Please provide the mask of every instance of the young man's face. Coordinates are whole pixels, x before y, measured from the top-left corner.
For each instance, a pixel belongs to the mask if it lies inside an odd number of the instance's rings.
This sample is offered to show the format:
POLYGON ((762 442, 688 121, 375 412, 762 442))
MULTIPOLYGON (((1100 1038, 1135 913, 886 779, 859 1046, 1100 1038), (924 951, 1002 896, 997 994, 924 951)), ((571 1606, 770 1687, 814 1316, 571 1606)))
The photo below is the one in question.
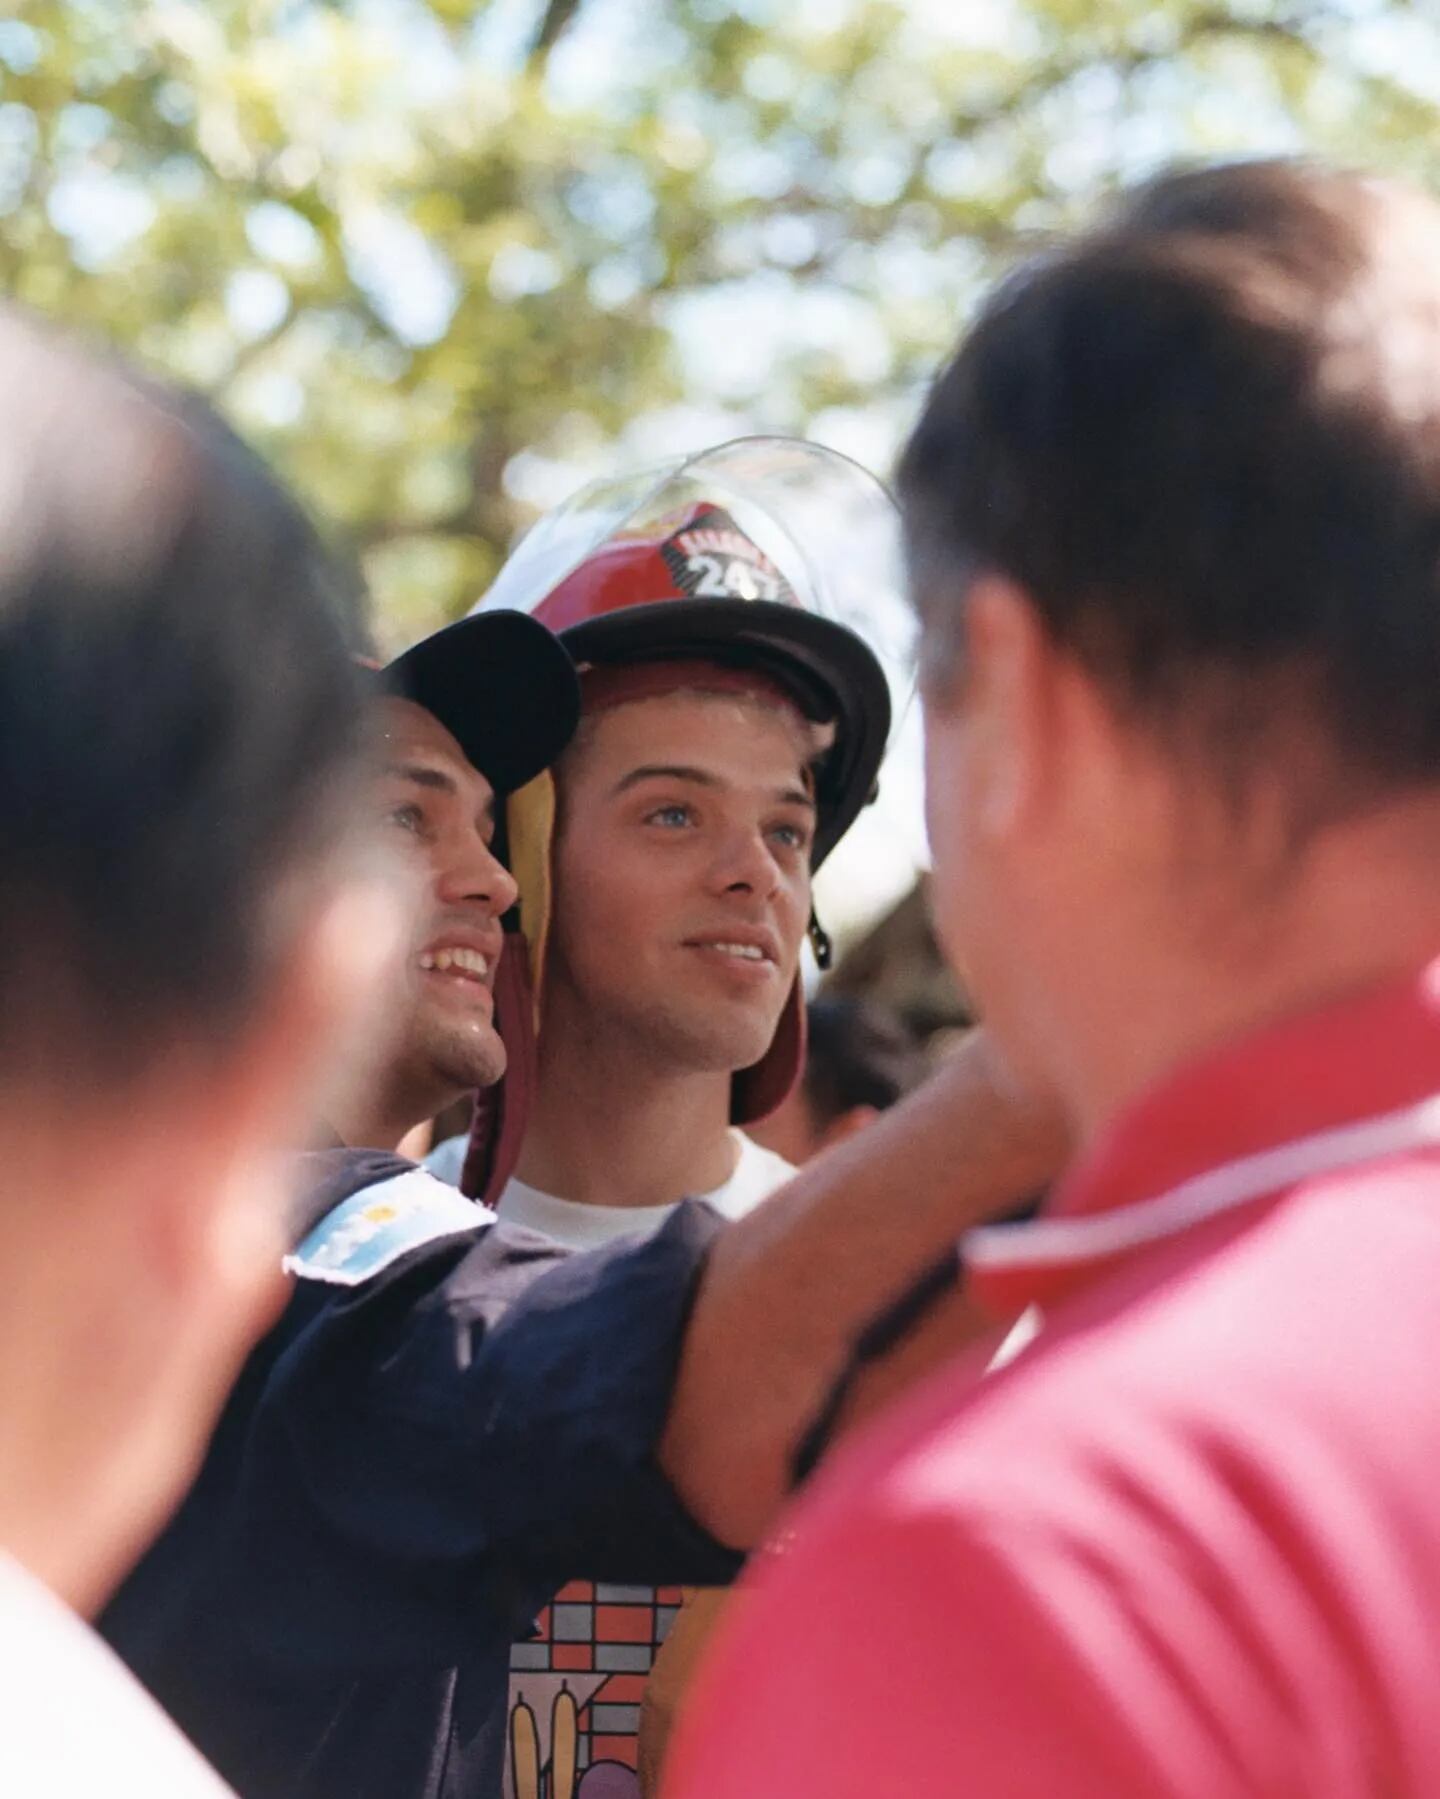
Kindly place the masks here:
POLYGON ((561 811, 556 860, 556 912, 549 971, 551 998, 580 1027, 611 1038, 617 1031, 670 1067, 699 1071, 732 1071, 757 1062, 769 1046, 793 983, 810 908, 810 855, 815 825, 805 725, 784 707, 743 696, 681 693, 631 702, 588 719, 558 768, 561 811))
POLYGON ((407 970, 410 1011, 394 1055, 412 1071, 417 1085, 451 1089, 454 1095, 498 1081, 505 1070, 505 1051, 494 1026, 493 981, 502 943, 501 916, 516 900, 515 882, 491 852, 496 826, 495 796, 488 782, 466 759, 455 739, 433 715, 405 699, 383 700, 383 741, 372 801, 378 825, 398 843, 420 879, 421 901, 407 970))

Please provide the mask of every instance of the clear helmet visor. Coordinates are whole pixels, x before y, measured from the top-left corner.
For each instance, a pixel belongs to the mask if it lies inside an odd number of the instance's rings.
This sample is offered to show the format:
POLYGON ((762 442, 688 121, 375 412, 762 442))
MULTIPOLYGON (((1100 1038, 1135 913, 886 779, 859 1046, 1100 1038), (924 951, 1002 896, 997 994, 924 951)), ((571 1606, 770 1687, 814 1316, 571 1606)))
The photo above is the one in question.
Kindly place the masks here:
POLYGON ((532 613, 580 566, 611 545, 664 538, 677 584, 690 598, 780 601, 847 627, 868 645, 883 668, 897 722, 907 708, 913 689, 915 623, 904 595, 899 513, 882 483, 841 453, 793 438, 751 436, 627 474, 590 483, 540 519, 515 549, 474 611, 508 608, 532 613), (681 522, 716 508, 761 554, 732 554, 724 530, 680 532, 681 522))

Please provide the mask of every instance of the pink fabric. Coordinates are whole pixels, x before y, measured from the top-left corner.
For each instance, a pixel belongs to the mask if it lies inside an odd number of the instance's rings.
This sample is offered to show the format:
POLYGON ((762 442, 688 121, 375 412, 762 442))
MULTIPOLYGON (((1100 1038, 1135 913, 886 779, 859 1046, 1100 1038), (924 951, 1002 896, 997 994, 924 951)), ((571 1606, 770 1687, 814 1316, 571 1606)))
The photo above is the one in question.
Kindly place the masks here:
MULTIPOLYGON (((963 1799, 963 1795, 1333 1799, 1440 1794, 1440 1151, 1420 1140, 1406 1150, 1281 1186, 1195 1226, 1105 1257, 1010 1262, 1004 1299, 1048 1295, 1042 1334, 1008 1369, 984 1379, 977 1359, 959 1361, 837 1459, 780 1533, 785 1552, 761 1556, 681 1730, 665 1799, 963 1799)), ((1118 1220, 1162 1190, 1281 1143, 1379 1114, 1404 1116, 1440 1092, 1440 964, 1413 980, 1270 1031, 1178 1077, 1127 1116, 1060 1195, 1062 1213, 1118 1220)))

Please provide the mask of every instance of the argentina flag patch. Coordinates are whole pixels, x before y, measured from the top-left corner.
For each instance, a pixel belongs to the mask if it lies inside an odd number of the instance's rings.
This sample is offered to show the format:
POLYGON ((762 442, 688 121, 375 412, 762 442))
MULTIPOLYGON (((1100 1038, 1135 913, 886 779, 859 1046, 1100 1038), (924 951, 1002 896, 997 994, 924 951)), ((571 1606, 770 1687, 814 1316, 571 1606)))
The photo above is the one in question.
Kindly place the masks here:
POLYGON ((469 1234, 494 1221, 495 1213, 422 1169, 414 1168, 360 1189, 327 1211, 283 1263, 284 1271, 299 1278, 344 1286, 358 1286, 380 1274, 404 1255, 437 1240, 469 1234))

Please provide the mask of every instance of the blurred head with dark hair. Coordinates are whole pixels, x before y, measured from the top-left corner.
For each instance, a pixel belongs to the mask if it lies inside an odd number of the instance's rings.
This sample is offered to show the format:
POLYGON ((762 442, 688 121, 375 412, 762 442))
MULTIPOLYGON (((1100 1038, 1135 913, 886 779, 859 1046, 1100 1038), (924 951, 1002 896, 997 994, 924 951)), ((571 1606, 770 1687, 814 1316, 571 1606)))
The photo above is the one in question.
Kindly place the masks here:
POLYGON ((74 353, 21 316, 0 312, 0 1091, 0 1209, 6 1235, 6 1300, 0 1325, 0 1543, 74 1601, 91 1603, 137 1547, 188 1471, 239 1357, 269 1314, 283 1221, 275 1151, 303 1135, 336 1039, 394 935, 394 901, 351 843, 363 717, 352 653, 361 633, 354 594, 336 576, 307 521, 252 454, 201 404, 74 353))
POLYGON ((925 1049, 897 1016, 879 1003, 847 997, 821 997, 812 1000, 807 1007, 807 1052, 802 1078, 778 1110, 748 1132, 765 1146, 797 1166, 858 1131, 921 1082, 928 1067, 925 1049))
POLYGON ((931 824, 939 932, 986 1014, 1015 1055, 1092 1121, 1158 1070, 1239 1028, 1423 959, 1440 937, 1440 213, 1428 199, 1392 184, 1300 163, 1268 162, 1168 175, 1126 199, 1097 228, 1019 268, 992 296, 931 395, 900 472, 914 592, 923 625, 931 824))

